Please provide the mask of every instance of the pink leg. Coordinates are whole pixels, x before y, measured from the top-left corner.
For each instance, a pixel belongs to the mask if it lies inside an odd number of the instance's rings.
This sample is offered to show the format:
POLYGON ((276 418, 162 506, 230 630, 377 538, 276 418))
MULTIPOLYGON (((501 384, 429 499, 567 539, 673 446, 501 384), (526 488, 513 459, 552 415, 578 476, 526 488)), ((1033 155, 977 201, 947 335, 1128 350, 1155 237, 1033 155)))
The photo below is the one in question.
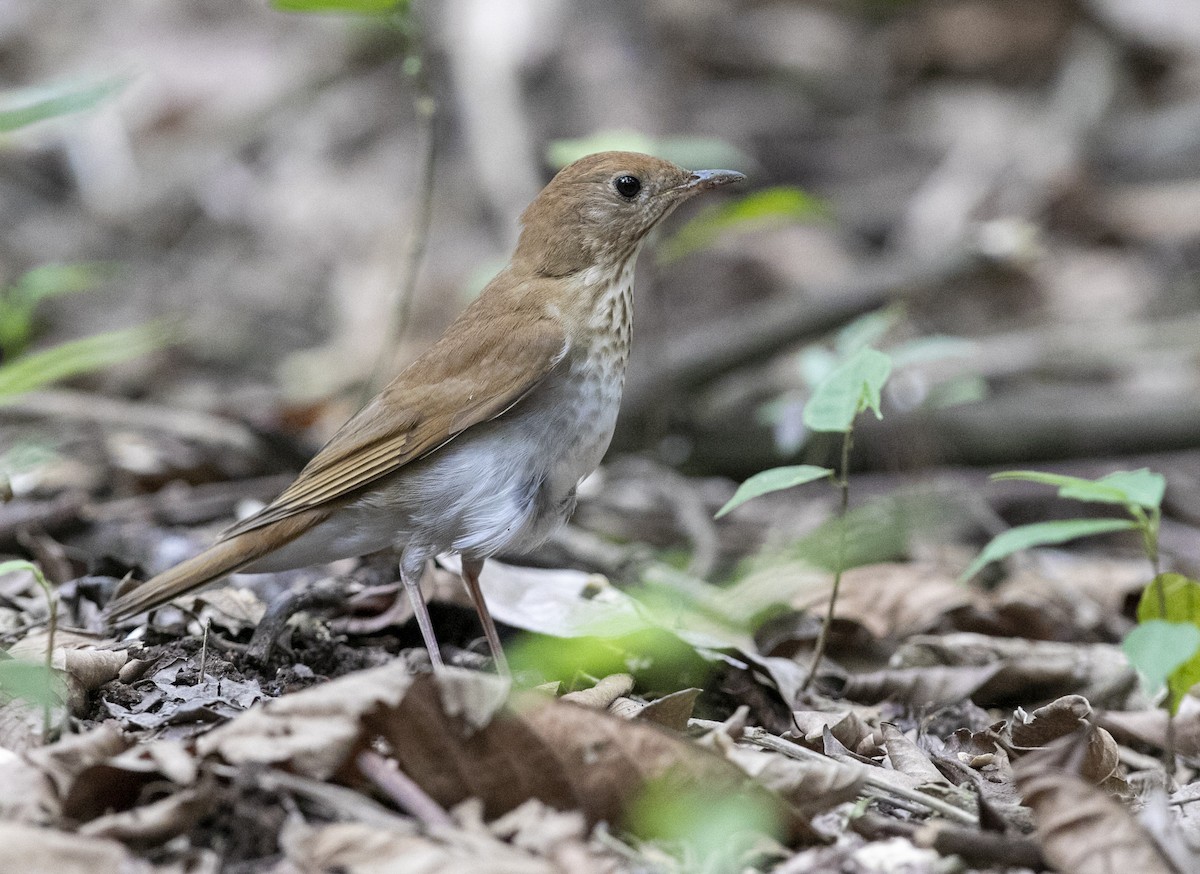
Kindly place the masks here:
POLYGON ((484 560, 475 560, 462 557, 462 578, 482 625, 498 674, 507 677, 511 675, 494 622, 487 608, 479 583, 479 575, 484 565, 484 560))
POLYGON ((408 562, 402 559, 400 566, 401 579, 411 601, 422 637, 428 651, 431 662, 435 671, 442 669, 444 665, 433 629, 428 609, 419 586, 421 572, 426 564, 423 560, 413 566, 408 562))

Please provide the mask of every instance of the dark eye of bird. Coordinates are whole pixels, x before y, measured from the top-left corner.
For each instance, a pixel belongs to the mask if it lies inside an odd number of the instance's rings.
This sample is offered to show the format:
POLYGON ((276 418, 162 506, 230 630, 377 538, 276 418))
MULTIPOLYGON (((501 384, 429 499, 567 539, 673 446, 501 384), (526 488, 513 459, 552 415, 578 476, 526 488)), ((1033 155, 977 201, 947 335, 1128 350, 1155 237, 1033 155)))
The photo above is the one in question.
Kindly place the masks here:
POLYGON ((613 184, 617 192, 623 197, 631 199, 637 195, 641 189, 641 183, 636 177, 629 175, 623 175, 618 177, 614 180, 613 184))

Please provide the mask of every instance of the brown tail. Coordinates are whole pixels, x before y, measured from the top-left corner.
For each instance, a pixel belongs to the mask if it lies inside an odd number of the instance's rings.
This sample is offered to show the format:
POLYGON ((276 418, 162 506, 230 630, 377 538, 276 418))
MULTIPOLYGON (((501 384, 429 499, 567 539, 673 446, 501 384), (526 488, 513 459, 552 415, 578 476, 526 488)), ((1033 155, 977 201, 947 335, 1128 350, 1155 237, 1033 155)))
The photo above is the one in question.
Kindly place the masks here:
POLYGON ((104 610, 104 617, 108 622, 118 621, 161 605, 181 595, 215 581, 248 565, 290 542, 328 517, 329 510, 315 509, 293 514, 272 524, 250 530, 225 540, 219 541, 207 550, 128 590, 118 590, 117 595, 104 610))

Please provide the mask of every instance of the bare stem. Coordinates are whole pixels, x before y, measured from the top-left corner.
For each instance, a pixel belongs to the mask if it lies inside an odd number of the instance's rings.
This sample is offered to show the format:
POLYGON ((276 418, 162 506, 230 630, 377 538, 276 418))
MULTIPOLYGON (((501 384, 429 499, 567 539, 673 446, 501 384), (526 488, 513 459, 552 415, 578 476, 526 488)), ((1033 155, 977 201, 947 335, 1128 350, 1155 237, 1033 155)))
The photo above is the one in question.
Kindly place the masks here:
POLYGON ((849 460, 853 442, 852 427, 844 432, 840 465, 836 482, 840 490, 840 504, 838 516, 839 523, 838 527, 835 572, 827 611, 820 630, 811 665, 802 687, 802 691, 807 691, 813 682, 826 649, 830 630, 834 617, 836 604, 845 563, 846 535, 846 522, 849 494, 849 480, 848 476, 849 460))
POLYGON ((415 88, 414 107, 422 125, 425 144, 416 206, 401 260, 401 275, 396 294, 388 316, 388 325, 369 378, 363 388, 363 404, 390 379, 390 366, 396 343, 408 323, 419 273, 427 246, 432 214, 437 153, 435 130, 437 104, 427 77, 423 37, 419 28, 414 21, 408 29, 411 51, 405 66, 409 71, 415 88))

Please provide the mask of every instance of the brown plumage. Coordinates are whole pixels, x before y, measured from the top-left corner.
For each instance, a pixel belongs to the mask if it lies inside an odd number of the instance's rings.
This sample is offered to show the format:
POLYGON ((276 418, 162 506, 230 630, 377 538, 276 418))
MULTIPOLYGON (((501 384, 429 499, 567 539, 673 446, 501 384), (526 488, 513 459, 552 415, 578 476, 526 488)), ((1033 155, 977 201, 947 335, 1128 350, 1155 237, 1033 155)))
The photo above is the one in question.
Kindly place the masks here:
POLYGON ((396 546, 401 552, 400 570, 434 665, 442 664, 417 582, 426 560, 443 551, 462 554, 463 575, 498 665, 503 668, 503 652, 477 583, 485 559, 500 551, 520 553, 538 546, 572 512, 576 483, 595 469, 610 439, 619 401, 629 346, 633 263, 645 235, 678 204, 698 192, 743 178, 729 171, 690 172, 658 159, 634 153, 606 152, 584 158, 563 169, 525 211, 521 237, 511 262, 431 347, 349 420, 272 503, 228 529, 211 549, 119 595, 105 613, 115 620, 149 609, 237 570, 265 571, 304 566, 396 546))

